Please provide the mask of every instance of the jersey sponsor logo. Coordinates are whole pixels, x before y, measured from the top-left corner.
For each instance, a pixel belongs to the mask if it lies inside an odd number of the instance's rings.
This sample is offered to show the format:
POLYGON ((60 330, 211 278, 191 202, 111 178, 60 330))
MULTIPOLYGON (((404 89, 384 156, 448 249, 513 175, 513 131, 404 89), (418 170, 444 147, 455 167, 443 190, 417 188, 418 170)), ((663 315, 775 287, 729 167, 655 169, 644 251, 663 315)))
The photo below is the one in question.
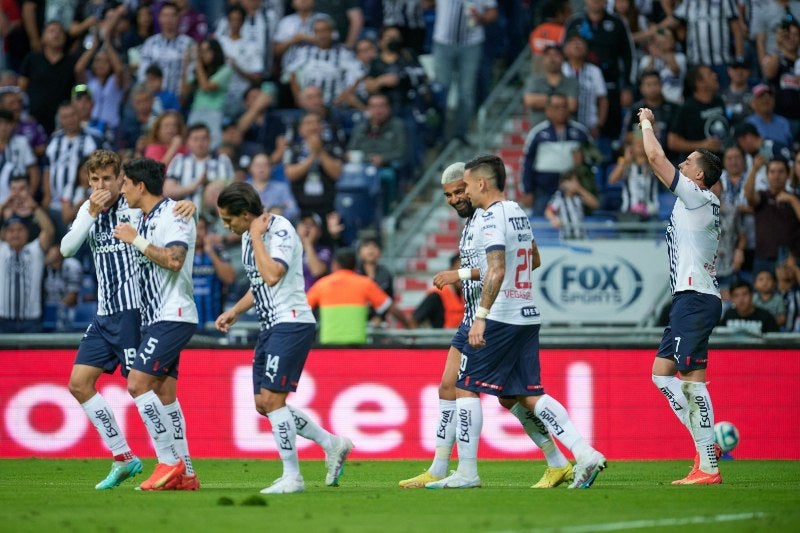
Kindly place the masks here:
POLYGON ((116 430, 111 422, 111 419, 108 412, 105 409, 95 410, 95 417, 101 424, 104 432, 107 437, 113 437, 118 436, 118 431, 116 430))
POLYGON ((127 244, 123 242, 118 242, 116 243, 96 246, 94 249, 95 253, 100 254, 115 253, 113 252, 123 251, 127 248, 127 244))
POLYGON ((541 278, 541 291, 546 300, 552 305, 562 311, 574 306, 591 304, 609 306, 614 310, 623 310, 630 306, 641 296, 643 289, 643 276, 633 264, 621 256, 595 253, 577 256, 562 256, 543 271, 541 278))
POLYGON ((531 306, 529 307, 524 307, 520 310, 521 316, 526 317, 537 317, 541 314, 536 306, 531 306))
POLYGON ((506 289, 502 291, 504 297, 510 299, 515 299, 532 300, 533 298, 532 294, 530 290, 506 289))
POLYGON ((530 223, 528 218, 524 216, 520 217, 509 217, 508 222, 514 230, 520 231, 525 230, 530 230, 530 223))

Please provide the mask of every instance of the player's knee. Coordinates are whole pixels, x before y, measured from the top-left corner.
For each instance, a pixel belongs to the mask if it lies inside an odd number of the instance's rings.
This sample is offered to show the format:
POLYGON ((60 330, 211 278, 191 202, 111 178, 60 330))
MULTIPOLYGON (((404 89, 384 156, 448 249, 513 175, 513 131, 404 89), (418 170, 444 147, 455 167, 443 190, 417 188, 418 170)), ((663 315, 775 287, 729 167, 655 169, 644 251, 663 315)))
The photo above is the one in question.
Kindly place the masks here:
POLYGON ((70 392, 77 401, 84 403, 90 399, 96 392, 93 383, 90 383, 83 380, 70 379, 68 387, 70 392))
POLYGON ((454 384, 449 384, 441 383, 438 391, 440 399, 445 400, 456 400, 456 389, 454 384))
POLYGON ((505 408, 510 410, 517 402, 517 398, 498 398, 499 403, 505 408))

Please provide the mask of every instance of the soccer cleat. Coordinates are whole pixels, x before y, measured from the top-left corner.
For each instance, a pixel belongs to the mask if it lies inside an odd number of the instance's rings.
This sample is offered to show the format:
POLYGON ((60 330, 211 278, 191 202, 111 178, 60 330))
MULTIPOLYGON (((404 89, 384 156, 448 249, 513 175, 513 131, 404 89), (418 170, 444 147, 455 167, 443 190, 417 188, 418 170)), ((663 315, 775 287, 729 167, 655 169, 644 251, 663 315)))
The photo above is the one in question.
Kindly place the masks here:
POLYGON ((570 489, 579 488, 587 489, 591 487, 597 476, 606 466, 606 460, 604 456, 598 452, 594 451, 589 461, 585 463, 579 463, 574 466, 573 471, 574 480, 569 487, 570 489))
POLYGON ((325 461, 327 470, 325 482, 327 486, 338 486, 338 480, 343 474, 345 461, 348 455, 353 448, 353 444, 351 440, 345 437, 334 436, 336 444, 332 448, 331 452, 326 451, 325 461))
MULTIPOLYGON (((687 478, 691 476, 700 469, 700 458, 699 453, 696 453, 694 459, 693 466, 687 478)), ((715 443, 714 448, 715 456, 718 462, 723 454, 721 447, 715 443)), ((672 483, 675 484, 683 484, 678 482, 683 480, 677 480, 672 483)))
POLYGON ((185 472, 185 466, 182 460, 179 459, 178 463, 171 465, 162 463, 158 463, 152 475, 138 487, 142 491, 164 490, 169 490, 167 484, 173 484, 175 480, 185 472))
POLYGON ((284 476, 275 480, 270 486, 261 490, 260 493, 267 494, 283 494, 303 492, 305 487, 303 477, 299 474, 294 478, 284 476))
POLYGON ((189 475, 184 473, 175 478, 165 485, 163 490, 195 491, 200 489, 200 483, 196 473, 189 475))
POLYGON ((439 480, 427 483, 425 487, 429 489, 453 489, 476 488, 481 488, 481 481, 478 475, 472 478, 468 478, 464 477, 456 471, 451 471, 451 475, 439 480))
POLYGON ((569 463, 563 467, 552 467, 548 466, 545 471, 540 480, 530 488, 542 488, 546 489, 550 488, 554 488, 565 482, 574 480, 573 465, 569 463))
POLYGON ((428 471, 426 471, 421 474, 412 478, 400 481, 399 483, 399 487, 408 489, 413 488, 425 488, 426 484, 441 480, 443 478, 435 476, 428 471))
POLYGON ((684 478, 680 480, 673 481, 672 485, 703 485, 722 484, 721 474, 719 472, 711 474, 698 469, 698 470, 692 472, 684 478))
POLYGON ((143 470, 143 465, 140 459, 136 457, 127 462, 120 462, 116 461, 112 463, 111 470, 105 479, 95 485, 96 490, 103 490, 112 489, 118 486, 124 481, 137 475, 143 470))

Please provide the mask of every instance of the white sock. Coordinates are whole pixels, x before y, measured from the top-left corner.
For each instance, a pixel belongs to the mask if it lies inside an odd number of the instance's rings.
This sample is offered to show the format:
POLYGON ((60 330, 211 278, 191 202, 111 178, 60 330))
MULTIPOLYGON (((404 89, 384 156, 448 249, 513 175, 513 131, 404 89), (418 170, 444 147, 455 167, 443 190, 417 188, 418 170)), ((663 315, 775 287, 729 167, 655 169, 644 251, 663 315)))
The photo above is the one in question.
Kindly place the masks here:
POLYGON ((185 420, 177 398, 172 404, 166 405, 164 407, 168 419, 171 423, 175 450, 185 463, 185 474, 190 475, 194 474, 192 463, 189 452, 185 420))
POLYGON ((544 424, 535 414, 520 403, 516 403, 510 410, 513 415, 520 421, 525 431, 530 438, 543 452, 547 461, 548 466, 561 468, 569 464, 566 458, 558 447, 544 424))
POLYGON ((296 438, 297 432, 294 419, 290 410, 287 406, 283 407, 271 412, 267 415, 271 423, 273 435, 278 446, 279 454, 283 464, 283 476, 297 477, 299 474, 299 464, 296 446, 296 438))
POLYGON ((689 420, 689 403, 681 387, 682 381, 674 376, 662 376, 652 375, 652 381, 660 391, 666 398, 670 406, 683 425, 691 432, 691 426, 689 420))
POLYGON ((700 470, 706 473, 717 473, 719 468, 714 450, 714 417, 712 404, 705 382, 688 382, 684 381, 681 386, 689 405, 689 419, 692 434, 700 460, 700 470))
POLYGON ((81 406, 90 420, 97 430, 103 441, 110 450, 115 458, 121 455, 130 455, 131 451, 126 439, 121 430, 110 407, 100 393, 96 393, 93 397, 81 404, 81 406))
POLYGON ((301 410, 293 406, 287 405, 294 419, 297 434, 320 445, 326 451, 330 450, 333 445, 333 435, 324 429, 301 410))
POLYGON ((572 423, 566 410, 560 402, 546 394, 541 396, 536 405, 535 415, 548 427, 551 435, 559 439, 572 453, 578 463, 582 463, 587 462, 591 459, 591 455, 594 450, 583 438, 572 423))
POLYGON ((465 477, 470 478, 477 476, 477 454, 480 434, 482 427, 482 410, 480 398, 472 397, 456 398, 457 421, 456 426, 456 439, 459 458, 458 473, 465 477))
POLYGON ((442 478, 447 475, 448 468, 453 446, 455 442, 456 432, 456 401, 439 399, 440 418, 436 429, 435 448, 435 455, 429 471, 432 475, 442 478))
POLYGON ((178 463, 179 457, 175 449, 173 434, 169 427, 170 422, 166 413, 163 405, 157 395, 153 391, 149 391, 134 399, 138 411, 150 435, 154 445, 159 462, 172 465, 178 463))

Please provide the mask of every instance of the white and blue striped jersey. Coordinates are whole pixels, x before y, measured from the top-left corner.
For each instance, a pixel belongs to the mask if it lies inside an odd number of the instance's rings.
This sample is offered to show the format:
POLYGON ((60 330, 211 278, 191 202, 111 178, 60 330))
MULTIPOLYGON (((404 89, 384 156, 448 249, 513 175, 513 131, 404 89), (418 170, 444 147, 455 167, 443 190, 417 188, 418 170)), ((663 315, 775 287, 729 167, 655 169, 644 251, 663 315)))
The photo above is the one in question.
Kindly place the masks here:
POLYGON ((0 153, 0 203, 4 203, 9 195, 9 182, 11 177, 22 175, 27 175, 29 167, 37 163, 35 155, 26 137, 16 134, 11 136, 5 147, 0 153))
MULTIPOLYGON (((533 300, 532 279, 533 237, 529 220, 525 212, 516 202, 506 200, 493 203, 477 219, 476 244, 487 253, 495 251, 505 251, 505 275, 498 294, 490 310, 489 319, 508 324, 525 325, 541 323, 540 313, 533 300)), ((480 274, 483 280, 485 271, 480 274)))
POLYGON ((61 129, 52 136, 45 151, 47 158, 49 170, 49 181, 51 198, 49 208, 60 211, 62 207, 62 200, 72 202, 75 196, 76 189, 79 185, 78 180, 79 167, 82 159, 87 157, 98 148, 96 141, 87 131, 82 129, 78 135, 68 137, 61 129))
POLYGON ((272 287, 265 283, 256 265, 251 236, 248 230, 242 236, 242 260, 254 299, 262 330, 283 322, 300 323, 312 323, 316 322, 306 297, 302 263, 303 249, 302 244, 292 224, 285 218, 279 215, 272 215, 267 230, 261 237, 271 258, 282 264, 286 270, 285 275, 272 287))
POLYGON ((42 315, 42 291, 45 268, 45 253, 42 249, 39 238, 27 244, 18 252, 5 242, 0 239, 0 318, 16 320, 33 320, 40 319, 42 315))
POLYGON ((174 272, 156 265, 137 250, 138 257, 141 264, 140 289, 142 300, 142 326, 164 321, 193 323, 197 325, 198 315, 193 295, 192 271, 196 233, 195 219, 186 220, 173 213, 176 201, 165 198, 158 203, 148 215, 142 217, 139 224, 139 234, 154 246, 163 247, 178 245, 188 248, 186 256, 180 271, 174 272))
POLYGON ((448 45, 473 45, 482 43, 485 38, 484 27, 473 20, 470 14, 470 9, 473 8, 482 14, 488 10, 497 8, 497 0, 451 0, 447 1, 436 2, 436 14, 433 35, 433 42, 448 45))
MULTIPOLYGON (((225 154, 212 154, 202 160, 191 154, 177 154, 170 163, 167 169, 166 178, 177 181, 179 185, 186 187, 198 180, 205 173, 208 182, 219 180, 226 181, 232 180, 235 173, 230 158, 225 154)), ((197 206, 203 206, 203 188, 199 188, 192 196, 187 198, 197 206)))
MULTIPOLYGON (((460 268, 478 268, 483 273, 486 269, 486 259, 484 250, 476 245, 476 232, 477 222, 483 213, 483 209, 477 208, 472 217, 468 218, 462 232, 459 244, 460 268)), ((480 280, 463 280, 462 285, 462 291, 465 302, 462 324, 470 328, 474 319, 475 311, 480 303, 482 284, 480 280)))
POLYGON ((720 234, 720 203, 716 195, 709 190, 703 190, 676 169, 670 189, 677 197, 666 232, 666 236, 670 265, 670 286, 673 294, 684 291, 693 291, 713 295, 720 297, 716 275, 715 265, 720 234))
POLYGON ((83 242, 88 239, 96 271, 98 292, 97 297, 98 305, 97 314, 103 316, 109 315, 128 310, 140 309, 139 283, 138 279, 139 267, 135 248, 114 237, 114 228, 121 223, 128 223, 137 228, 142 215, 141 210, 129 207, 124 196, 120 195, 116 203, 108 209, 101 211, 96 219, 89 214, 89 200, 83 203, 69 231, 62 241, 61 248, 63 254, 67 257, 75 254, 83 242))

